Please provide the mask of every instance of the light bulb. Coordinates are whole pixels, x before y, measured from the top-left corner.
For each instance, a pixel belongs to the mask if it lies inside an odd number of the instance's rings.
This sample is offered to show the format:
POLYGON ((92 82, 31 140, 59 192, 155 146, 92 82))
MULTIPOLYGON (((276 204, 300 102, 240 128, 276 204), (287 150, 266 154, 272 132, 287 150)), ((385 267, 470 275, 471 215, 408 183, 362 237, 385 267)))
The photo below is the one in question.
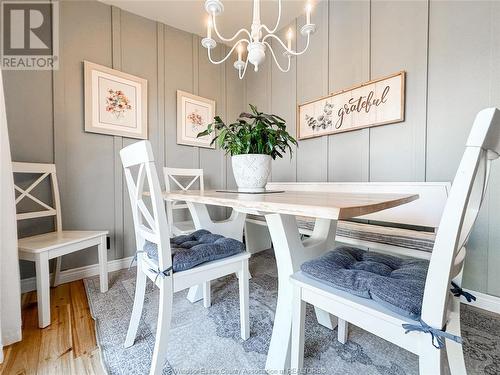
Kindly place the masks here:
POLYGON ((312 5, 310 1, 308 1, 306 5, 306 24, 310 24, 311 22, 311 17, 312 5))
POLYGON ((212 25, 212 21, 210 17, 209 17, 207 21, 207 38, 210 39, 211 39, 212 25))
POLYGON ((291 50, 291 43, 293 35, 292 29, 290 28, 289 27, 286 37, 287 37, 288 45, 287 43, 288 50, 291 50))
POLYGON ((239 43, 237 48, 238 60, 238 61, 242 61, 242 59, 243 47, 241 43, 239 43))

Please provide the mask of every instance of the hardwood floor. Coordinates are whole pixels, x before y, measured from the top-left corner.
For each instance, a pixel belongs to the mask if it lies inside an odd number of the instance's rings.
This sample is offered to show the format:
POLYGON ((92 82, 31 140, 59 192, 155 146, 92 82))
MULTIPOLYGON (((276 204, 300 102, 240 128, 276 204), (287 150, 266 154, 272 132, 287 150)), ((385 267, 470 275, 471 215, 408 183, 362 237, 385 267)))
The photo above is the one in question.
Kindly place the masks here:
POLYGON ((30 292, 22 295, 22 302, 23 340, 19 342, 4 348, 4 362, 0 367, 0 374, 10 375, 25 374, 45 374, 49 375, 70 374, 80 375, 87 374, 105 374, 100 362, 100 354, 96 342, 94 322, 91 316, 85 291, 83 281, 79 281, 63 284, 51 289, 51 325, 43 329, 38 328, 36 292, 30 292))

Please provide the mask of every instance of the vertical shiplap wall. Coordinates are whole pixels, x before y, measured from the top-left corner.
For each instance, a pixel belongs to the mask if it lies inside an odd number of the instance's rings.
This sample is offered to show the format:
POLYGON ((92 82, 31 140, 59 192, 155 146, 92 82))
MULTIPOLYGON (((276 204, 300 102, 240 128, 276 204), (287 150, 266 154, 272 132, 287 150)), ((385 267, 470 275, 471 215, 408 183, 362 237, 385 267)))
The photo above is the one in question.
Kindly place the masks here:
MULTIPOLYGON (((493 106, 500 107, 500 27, 497 21, 500 16, 500 1, 449 1, 433 0, 397 1, 367 0, 351 1, 323 0, 316 3, 313 18, 317 28, 307 53, 294 60, 291 72, 282 73, 266 60, 268 72, 248 75, 246 85, 247 102, 259 104, 263 110, 269 109, 287 120, 289 131, 294 134, 296 127, 296 105, 357 84, 402 70, 407 71, 406 104, 406 120, 402 123, 300 141, 298 150, 290 162, 287 158, 274 162, 272 180, 277 181, 450 181, 454 176, 475 114, 484 107, 493 106)), ((494 168, 487 198, 470 242, 465 274, 465 284, 468 288, 500 296, 500 278, 497 271, 500 265, 500 167, 497 163, 494 168)), ((299 51, 304 44, 299 30, 305 20, 299 17, 296 21, 283 29, 293 28, 299 51)))
MULTIPOLYGON (((176 145, 176 91, 180 89, 216 100, 217 113, 224 118, 235 118, 244 108, 244 82, 237 78, 231 64, 214 66, 208 62, 205 49, 199 47, 199 37, 95 1, 60 1, 60 70, 53 72, 5 72, 5 86, 11 146, 14 161, 56 162, 62 202, 63 225, 64 229, 105 229, 111 232, 111 248, 108 254, 110 260, 130 256, 136 251, 128 195, 118 151, 136 140, 84 132, 83 60, 87 60, 148 79, 148 115, 149 139, 153 145, 158 171, 164 166, 204 169, 206 186, 210 188, 221 188, 234 185, 229 160, 221 151, 176 145), (22 103, 32 103, 28 112, 22 103)), ((97 263, 95 251, 86 251, 64 256, 63 269, 78 267, 97 263)), ((22 262, 22 278, 34 276, 33 266, 22 262)), ((221 55, 226 48, 220 45, 216 52, 221 55)), ((214 210, 215 214, 223 215, 226 210, 214 210)))

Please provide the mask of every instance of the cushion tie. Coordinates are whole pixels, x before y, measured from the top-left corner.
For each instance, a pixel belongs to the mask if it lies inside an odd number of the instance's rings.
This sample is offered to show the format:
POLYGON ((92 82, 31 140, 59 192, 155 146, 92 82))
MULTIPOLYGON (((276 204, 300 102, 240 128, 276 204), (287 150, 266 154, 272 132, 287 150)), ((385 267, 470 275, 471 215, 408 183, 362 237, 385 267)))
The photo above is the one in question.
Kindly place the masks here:
POLYGON ((141 253, 145 253, 145 251, 139 250, 137 250, 134 256, 131 261, 128 269, 130 270, 133 264, 133 263, 137 261, 138 254, 141 253))
POLYGON ((173 270, 173 266, 171 266, 166 269, 162 271, 158 268, 156 270, 152 268, 148 268, 150 269, 148 270, 156 274, 156 276, 154 280, 154 282, 155 284, 159 276, 163 277, 161 278, 171 276, 171 271, 173 270))
POLYGON ((445 339, 449 339, 454 341, 460 344, 463 342, 461 337, 453 335, 449 333, 442 330, 437 329, 430 326, 420 319, 419 321, 420 325, 412 324, 402 324, 402 327, 406 330, 404 334, 414 331, 426 333, 430 333, 432 338, 432 345, 438 349, 442 349, 445 345, 445 339))
POLYGON ((472 301, 476 301, 476 297, 472 294, 468 292, 465 291, 455 283, 452 280, 451 282, 453 288, 451 288, 450 292, 456 297, 458 297, 463 296, 467 301, 467 302, 471 303, 472 301))

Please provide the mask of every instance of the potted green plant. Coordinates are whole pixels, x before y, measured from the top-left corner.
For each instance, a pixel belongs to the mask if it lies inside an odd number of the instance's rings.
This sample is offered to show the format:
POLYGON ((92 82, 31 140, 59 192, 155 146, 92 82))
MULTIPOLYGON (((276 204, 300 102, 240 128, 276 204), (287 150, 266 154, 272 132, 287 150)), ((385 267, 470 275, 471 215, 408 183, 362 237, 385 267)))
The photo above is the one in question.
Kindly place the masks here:
POLYGON ((196 136, 201 137, 217 132, 211 144, 215 143, 228 154, 232 157, 233 174, 240 191, 256 192, 264 190, 271 170, 271 160, 284 155, 288 150, 292 156, 292 145, 297 145, 297 141, 286 131, 286 124, 284 119, 276 115, 259 112, 256 106, 250 104, 251 113, 241 113, 235 123, 225 124, 219 116, 214 117, 214 122, 208 125, 207 129, 196 136))

